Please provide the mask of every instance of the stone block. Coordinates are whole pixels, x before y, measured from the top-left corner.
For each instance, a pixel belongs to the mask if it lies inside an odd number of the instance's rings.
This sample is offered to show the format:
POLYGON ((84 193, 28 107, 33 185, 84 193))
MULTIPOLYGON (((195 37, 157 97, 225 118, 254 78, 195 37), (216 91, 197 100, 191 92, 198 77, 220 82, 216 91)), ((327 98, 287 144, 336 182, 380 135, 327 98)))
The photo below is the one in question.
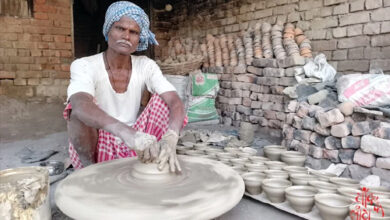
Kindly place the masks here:
POLYGON ((305 116, 307 116, 309 112, 309 108, 310 108, 309 104, 305 102, 300 102, 299 105, 297 112, 296 111, 297 116, 298 116, 302 118, 305 116))
POLYGON ((348 166, 348 169, 350 173, 352 178, 355 179, 359 180, 359 181, 363 179, 371 174, 371 170, 372 169, 368 168, 355 164, 353 164, 348 166))
MULTIPOLYGON (((236 98, 241 98, 243 97, 242 92, 243 94, 243 90, 239 89, 233 89, 235 90, 231 90, 231 97, 236 98)), ((228 90, 224 91, 227 92, 227 91, 228 90)))
POLYGON ((313 41, 312 43, 313 51, 332 51, 337 49, 337 40, 319 40, 317 41, 313 41))
POLYGON ((307 155, 309 154, 310 146, 309 144, 304 143, 300 142, 297 147, 297 151, 303 153, 303 154, 307 155))
POLYGON ((339 4, 344 2, 348 2, 348 0, 324 0, 324 5, 327 6, 339 4))
POLYGON ((273 102, 263 102, 262 107, 263 110, 271 110, 273 105, 273 102))
POLYGON ((276 112, 276 119, 282 121, 283 123, 286 119, 286 114, 283 112, 276 112))
POLYGON ((333 31, 333 37, 338 38, 346 37, 347 35, 347 28, 345 27, 336 27, 338 28, 334 28, 333 31))
POLYGON ((367 60, 348 60, 344 61, 339 61, 338 64, 338 71, 353 71, 364 72, 368 72, 370 64, 371 63, 367 60))
POLYGON ((283 110, 283 105, 279 103, 274 103, 272 106, 272 110, 279 112, 282 112, 283 110))
POLYGON ((371 167, 375 166, 376 160, 375 156, 373 154, 369 153, 362 152, 361 150, 357 150, 354 155, 354 157, 353 162, 362 166, 367 167, 371 167))
POLYGON ((260 76, 264 75, 261 73, 263 73, 263 69, 252 66, 248 66, 247 68, 247 72, 252 73, 256 75, 260 76))
POLYGON ((313 118, 308 116, 304 116, 302 120, 302 128, 308 130, 314 131, 314 127, 316 124, 316 120, 313 118))
POLYGON ((320 107, 322 106, 314 105, 310 105, 309 110, 309 116, 311 117, 315 117, 316 114, 320 112, 325 112, 324 108, 320 107))
POLYGON ((339 20, 340 24, 340 26, 344 26, 349 25, 363 23, 368 23, 370 20, 370 12, 368 11, 365 11, 361 12, 350 13, 347 15, 342 15, 339 20))
POLYGON ((252 74, 242 74, 235 76, 236 80, 236 81, 240 82, 251 83, 255 83, 257 80, 256 76, 252 74))
POLYGON ((339 159, 340 159, 342 163, 347 164, 351 164, 353 163, 354 153, 355 155, 355 150, 351 149, 340 149, 339 152, 339 159))
POLYGON ((345 115, 343 116, 348 116, 352 115, 353 111, 353 109, 355 106, 355 104, 353 102, 349 101, 341 103, 337 106, 340 111, 345 115))
POLYGON ((328 149, 332 150, 337 149, 338 149, 342 148, 341 141, 340 139, 332 136, 329 136, 324 139, 325 148, 328 149))
POLYGON ((310 142, 319 147, 323 147, 324 146, 325 138, 325 137, 318 134, 314 132, 313 132, 310 137, 310 142))
POLYGON ((381 22, 381 29, 380 33, 389 33, 390 31, 390 21, 385 21, 387 22, 381 22))
POLYGON ((241 105, 242 103, 242 98, 231 98, 228 100, 228 104, 231 105, 241 105))
POLYGON ((380 127, 376 128, 376 129, 372 131, 372 135, 379 138, 386 139, 390 140, 390 127, 380 127))
POLYGON ((222 88, 230 89, 231 87, 232 82, 223 81, 220 83, 222 88))
POLYGON ((343 137, 341 140, 341 144, 342 148, 347 149, 359 149, 360 147, 361 140, 360 137, 348 136, 347 137, 343 137))
POLYGON ((305 143, 310 143, 310 137, 312 132, 307 130, 294 130, 294 134, 293 135, 295 140, 303 141, 305 143))
POLYGON ((384 157, 390 157, 390 140, 383 139, 370 135, 363 135, 361 141, 361 150, 367 153, 372 153, 379 156, 384 157))
POLYGON ((373 36, 371 39, 371 44, 373 47, 382 46, 389 46, 390 44, 390 34, 382 34, 384 35, 373 36))
POLYGON ((254 124, 259 122, 259 118, 261 117, 257 116, 251 115, 249 116, 249 120, 251 123, 255 123, 254 124))
POLYGON ((245 96, 242 100, 242 105, 248 107, 252 106, 251 105, 251 101, 252 102, 250 98, 246 97, 245 96))
POLYGON ((268 127, 271 128, 280 129, 282 125, 282 123, 278 120, 269 120, 268 123, 268 127))
POLYGON ((296 130, 292 127, 288 125, 284 124, 283 127, 282 134, 284 139, 292 140, 293 138, 294 130, 296 130))
POLYGON ((336 108, 337 109, 333 109, 327 112, 320 112, 316 114, 316 118, 323 127, 327 127, 340 123, 344 121, 344 117, 340 110, 336 108))
POLYGON ((339 152, 340 151, 336 150, 323 149, 323 158, 328 159, 332 162, 337 163, 341 162, 340 161, 339 156, 338 158, 339 152))
POLYGON ((271 68, 267 67, 263 69, 263 75, 267 77, 281 77, 285 76, 285 70, 282 68, 271 68))
POLYGON ((296 116, 294 116, 292 125, 294 125, 292 126, 298 129, 302 129, 302 119, 300 117, 296 116))
POLYGON ((251 108, 256 109, 257 109, 261 108, 262 104, 262 102, 258 101, 252 101, 251 104, 251 108))
POLYGON ((347 36, 350 37, 361 35, 362 35, 363 31, 363 26, 362 24, 358 24, 356 25, 348 26, 347 29, 347 36))
POLYGON ((264 117, 269 120, 276 120, 276 112, 274 111, 268 110, 264 110, 264 117))
POLYGON ((313 94, 308 96, 307 98, 309 103, 310 104, 312 105, 317 104, 324 100, 327 96, 329 92, 327 91, 329 90, 323 89, 325 90, 321 90, 313 94))
POLYGON ((309 151, 309 155, 310 155, 314 158, 318 159, 322 159, 323 155, 323 148, 315 146, 316 145, 310 145, 309 151))
POLYGON ((235 74, 241 74, 246 73, 246 66, 244 65, 239 65, 233 68, 235 69, 233 70, 235 74))
POLYGON ((290 101, 287 105, 287 111, 290 112, 295 113, 298 108, 299 104, 296 100, 294 100, 290 101))
POLYGON ((251 115, 252 111, 250 107, 247 107, 242 105, 238 105, 236 108, 236 111, 246 115, 251 115))
POLYGON ((279 79, 278 84, 284 86, 293 86, 297 84, 298 83, 295 78, 296 77, 283 77, 279 79))
POLYGON ((281 60, 282 59, 277 60, 277 63, 279 67, 284 68, 292 67, 297 66, 301 66, 305 65, 305 58, 301 56, 290 56, 286 58, 281 60))
POLYGON ((321 124, 316 123, 314 127, 314 132, 315 132, 321 135, 325 136, 329 136, 330 134, 330 130, 329 128, 325 128, 320 125, 321 124))
POLYGON ((381 168, 390 170, 390 157, 378 157, 376 161, 376 166, 377 168, 381 168))
POLYGON ((367 121, 362 121, 364 122, 358 122, 353 124, 352 129, 352 135, 355 136, 360 136, 368 134, 371 132, 370 125, 371 124, 367 121))
MULTIPOLYGON (((388 183, 390 182, 390 170, 386 169, 378 168, 374 167, 371 169, 372 173, 373 174, 379 176, 381 179, 381 186, 384 180, 385 181, 388 183)), ((387 187, 390 187, 388 184, 387 187)))
POLYGON ((369 23, 364 25, 363 33, 367 35, 375 35, 380 33, 380 23, 369 23))
POLYGON ((333 13, 334 15, 347 14, 349 11, 349 4, 347 3, 342 4, 338 5, 333 8, 333 13))
POLYGON ((331 135, 335 136, 340 138, 348 136, 351 132, 351 125, 348 123, 344 123, 346 122, 334 125, 331 126, 331 135))
POLYGON ((310 156, 308 156, 305 162, 305 166, 314 169, 318 170, 323 169, 324 169, 328 168, 331 163, 329 160, 323 159, 317 159, 313 158, 310 156))
POLYGON ((348 50, 335 50, 337 51, 333 51, 333 55, 332 56, 333 60, 346 60, 347 58, 348 50))
POLYGON ((374 21, 383 21, 390 20, 390 8, 388 7, 384 8, 381 8, 376 10, 371 13, 371 19, 374 21))
POLYGON ((350 12, 360 11, 364 10, 364 6, 365 0, 354 0, 356 1, 352 1, 350 4, 350 12))
POLYGON ((258 67, 266 67, 277 68, 278 66, 276 59, 262 58, 255 58, 253 61, 253 66, 258 67))
POLYGON ((354 36, 356 37, 352 37, 341 39, 339 40, 338 44, 338 48, 345 49, 343 48, 348 48, 363 47, 369 45, 370 41, 370 38, 367 36, 354 36))
POLYGON ((254 114, 252 115, 258 116, 262 116, 260 117, 264 116, 264 114, 262 110, 253 109, 252 113, 254 114))
POLYGON ((288 113, 286 117, 286 119, 285 123, 289 124, 290 126, 293 122, 293 121, 295 114, 293 113, 288 113))
POLYGON ((383 60, 372 60, 370 63, 370 69, 378 68, 378 67, 382 69, 382 70, 386 72, 389 71, 390 71, 390 59, 387 59, 383 60))

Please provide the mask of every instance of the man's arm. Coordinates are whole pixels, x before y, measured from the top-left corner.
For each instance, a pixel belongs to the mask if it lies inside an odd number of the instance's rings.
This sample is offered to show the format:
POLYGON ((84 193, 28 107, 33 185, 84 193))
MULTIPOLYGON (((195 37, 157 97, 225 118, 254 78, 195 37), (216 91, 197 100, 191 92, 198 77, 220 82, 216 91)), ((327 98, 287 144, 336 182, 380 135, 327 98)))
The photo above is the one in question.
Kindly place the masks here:
POLYGON ((183 121, 185 116, 184 105, 180 98, 175 91, 170 91, 168 92, 162 93, 160 96, 165 102, 168 106, 170 111, 169 122, 169 129, 173 130, 174 131, 178 134, 179 134, 181 130, 183 125, 183 121))

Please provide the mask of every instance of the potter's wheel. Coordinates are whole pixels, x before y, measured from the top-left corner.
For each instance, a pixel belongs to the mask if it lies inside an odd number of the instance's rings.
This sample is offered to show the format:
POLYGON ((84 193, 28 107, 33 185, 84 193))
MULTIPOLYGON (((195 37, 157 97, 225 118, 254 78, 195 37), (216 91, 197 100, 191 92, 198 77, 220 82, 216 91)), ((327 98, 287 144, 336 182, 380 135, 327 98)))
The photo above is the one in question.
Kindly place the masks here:
POLYGON ((211 219, 219 216, 231 209, 240 201, 244 192, 244 184, 242 178, 231 168, 219 162, 197 157, 179 156, 180 163, 183 171, 181 175, 169 174, 168 170, 157 172, 155 164, 141 164, 137 158, 127 158, 96 164, 75 172, 62 181, 58 186, 55 195, 56 205, 68 216, 75 219, 202 219, 211 219))

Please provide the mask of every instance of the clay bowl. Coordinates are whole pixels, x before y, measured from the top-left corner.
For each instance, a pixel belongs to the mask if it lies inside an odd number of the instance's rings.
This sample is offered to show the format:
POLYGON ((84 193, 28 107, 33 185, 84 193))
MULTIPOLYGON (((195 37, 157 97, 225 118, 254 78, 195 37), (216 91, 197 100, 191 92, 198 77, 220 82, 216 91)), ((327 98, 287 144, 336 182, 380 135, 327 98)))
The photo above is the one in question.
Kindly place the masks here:
POLYGON ((380 199, 374 204, 377 206, 382 206, 383 209, 387 216, 390 216, 390 199, 380 199))
POLYGON ((285 147, 278 145, 269 145, 264 147, 264 152, 265 156, 271 160, 275 161, 279 161, 281 153, 287 150, 285 147))
POLYGON ((192 147, 190 148, 194 147, 194 144, 196 143, 190 142, 183 142, 182 145, 188 147, 192 147))
POLYGON ((184 153, 186 153, 186 155, 191 156, 198 156, 205 155, 205 152, 201 150, 188 150, 184 153))
POLYGON ((187 152, 185 151, 191 150, 194 148, 192 147, 186 146, 182 146, 180 145, 176 147, 177 154, 179 154, 183 155, 187 152))
POLYGON ((217 153, 217 158, 220 159, 232 159, 237 157, 233 154, 228 152, 223 152, 221 153, 217 153))
POLYGON ((337 190, 338 186, 334 184, 327 182, 316 180, 312 180, 314 181, 309 181, 309 185, 315 187, 319 192, 320 193, 337 193, 337 190))
POLYGON ((259 156, 253 156, 248 159, 253 163, 261 162, 264 163, 265 161, 269 161, 269 159, 265 157, 259 156))
POLYGON ((344 220, 348 215, 349 211, 349 207, 352 203, 349 199, 343 196, 337 194, 333 194, 324 193, 315 195, 315 204, 319 211, 320 216, 325 220, 344 220))
POLYGON ((262 173, 259 173, 250 172, 242 174, 242 178, 244 179, 245 187, 246 191, 250 194, 253 195, 257 195, 261 193, 262 191, 262 186, 261 188, 262 182, 266 177, 266 175, 262 173))
POLYGON ((310 170, 309 173, 315 175, 313 176, 317 176, 320 181, 322 181, 329 182, 329 178, 333 177, 337 177, 337 175, 335 174, 324 171, 314 170, 310 170))
POLYGON ((284 167, 287 166, 285 163, 278 161, 267 161, 263 163, 265 163, 265 165, 269 168, 267 169, 280 170, 284 167))
POLYGON ((268 199, 273 203, 281 203, 285 201, 285 193, 284 191, 286 188, 291 186, 291 182, 287 180, 279 179, 264 179, 262 183, 262 187, 268 199))
POLYGON ((241 158, 232 158, 234 159, 230 159, 230 162, 234 165, 232 166, 239 165, 244 166, 248 161, 247 159, 241 158))
POLYGON ((378 199, 389 199, 390 197, 390 189, 386 187, 367 187, 369 188, 369 192, 372 192, 376 197, 377 195, 378 199))
POLYGON ((309 185, 309 181, 317 180, 317 177, 314 176, 309 174, 291 174, 290 177, 290 179, 294 186, 295 185, 309 185))
POLYGON ((286 166, 281 169, 285 171, 286 171, 290 174, 294 174, 299 173, 304 174, 308 174, 308 169, 306 167, 294 166, 286 166))
POLYGON ((351 202, 355 202, 355 198, 360 195, 362 195, 362 191, 361 190, 345 187, 338 187, 337 190, 338 194, 339 194, 346 197, 347 198, 351 200, 351 202))
POLYGON ((291 166, 303 166, 306 159, 306 155, 303 154, 297 151, 286 151, 281 154, 281 160, 287 164, 291 166))
POLYGON ((286 171, 278 170, 265 170, 264 172, 267 176, 267 178, 272 179, 283 179, 288 180, 289 176, 289 175, 286 171))
POLYGON ((232 162, 231 164, 230 159, 226 158, 218 158, 219 161, 229 166, 232 166, 232 162))
POLYGON ((249 172, 265 172, 263 171, 268 170, 268 167, 261 163, 246 163, 245 166, 249 172))
POLYGON ((296 36, 297 35, 303 35, 303 33, 302 29, 298 28, 295 28, 294 32, 296 36))
POLYGON ((257 150, 254 149, 250 147, 245 147, 240 150, 244 153, 247 153, 251 155, 252 156, 256 155, 257 154, 257 150))
POLYGON ((296 212, 301 213, 307 213, 311 211, 314 205, 314 195, 318 193, 317 189, 311 186, 292 186, 285 189, 286 197, 286 198, 290 205, 296 212))
POLYGON ((330 182, 335 184, 339 186, 340 187, 347 187, 357 189, 361 188, 360 187, 359 181, 350 178, 338 177, 333 177, 329 179, 330 182))
POLYGON ((372 205, 367 205, 367 207, 365 207, 362 205, 358 203, 354 203, 349 206, 349 215, 351 219, 369 219, 367 218, 358 218, 364 213, 370 213, 370 220, 390 220, 390 213, 389 213, 384 210, 383 210, 383 214, 381 208, 380 207, 370 206, 372 205))
POLYGON ((246 172, 244 166, 232 166, 233 171, 234 170, 240 175, 244 174, 246 172))
POLYGON ((240 149, 231 147, 224 148, 224 151, 227 152, 228 152, 232 154, 237 155, 237 153, 241 153, 242 151, 240 149))
POLYGON ((242 152, 238 152, 237 155, 239 158, 244 158, 249 160, 249 159, 252 155, 249 153, 242 152))
POLYGON ((217 160, 217 157, 214 155, 200 155, 197 157, 204 158, 213 160, 217 160))

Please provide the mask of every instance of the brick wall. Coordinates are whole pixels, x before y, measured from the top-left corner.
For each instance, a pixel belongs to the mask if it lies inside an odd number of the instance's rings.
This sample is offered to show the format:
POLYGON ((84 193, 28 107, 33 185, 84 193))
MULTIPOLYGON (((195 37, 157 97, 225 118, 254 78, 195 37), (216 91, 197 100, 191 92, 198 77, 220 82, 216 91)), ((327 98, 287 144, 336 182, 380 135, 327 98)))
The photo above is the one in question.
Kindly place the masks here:
POLYGON ((71 0, 34 0, 33 7, 33 16, 30 18, 25 18, 6 16, 0 16, 0 95, 3 95, 29 98, 34 97, 44 98, 47 97, 64 97, 66 94, 66 89, 69 82, 69 70, 70 64, 73 59, 71 29, 71 0))
POLYGON ((155 11, 154 15, 157 22, 154 23, 154 29, 162 47, 156 49, 156 57, 165 56, 167 51, 162 50, 171 36, 188 36, 203 39, 207 33, 217 35, 238 32, 254 26, 257 21, 266 21, 274 25, 277 21, 292 22, 305 31, 308 38, 312 40, 313 51, 325 53, 329 61, 336 67, 339 72, 368 72, 371 67, 381 67, 386 73, 390 73, 390 0, 267 0, 248 0, 244 1, 234 0, 229 1, 215 0, 196 0, 175 4, 173 12, 155 11))

